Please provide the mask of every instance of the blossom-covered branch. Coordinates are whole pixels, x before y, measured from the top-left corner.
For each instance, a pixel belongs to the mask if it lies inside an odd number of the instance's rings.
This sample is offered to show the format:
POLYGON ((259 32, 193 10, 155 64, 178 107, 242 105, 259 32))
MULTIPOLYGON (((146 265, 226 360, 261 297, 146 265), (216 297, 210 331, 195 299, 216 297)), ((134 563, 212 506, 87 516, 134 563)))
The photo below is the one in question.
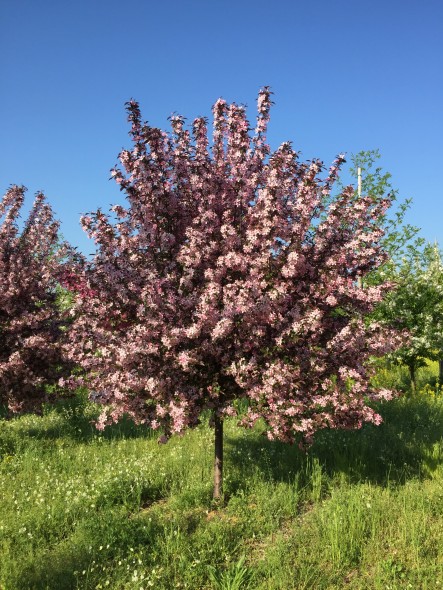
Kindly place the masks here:
POLYGON ((65 243, 59 242, 59 223, 53 219, 53 214, 42 193, 37 194, 32 208, 21 232, 18 223, 19 215, 24 201, 25 187, 12 186, 0 202, 0 402, 7 405, 10 411, 15 412, 40 408, 43 402, 48 401, 48 386, 56 385, 61 375, 71 369, 65 364, 61 350, 62 320, 57 304, 57 284, 73 255, 72 249, 65 243))
POLYGON ((172 116, 170 134, 142 122, 139 106, 133 99, 127 104, 133 148, 120 153, 121 166, 111 172, 127 198, 127 207, 114 206, 115 220, 100 211, 82 217, 83 228, 96 243, 99 252, 80 277, 74 312, 76 319, 68 354, 85 369, 86 381, 95 398, 105 406, 99 422, 102 427, 125 414, 156 429, 161 427, 166 437, 198 423, 202 410, 212 408, 218 416, 236 413, 234 400, 248 398, 249 410, 242 423, 250 426, 260 417, 266 421, 269 437, 291 442, 301 437, 308 442, 318 428, 359 428, 363 422, 380 422, 381 418, 368 404, 368 400, 389 397, 389 392, 370 389, 367 358, 391 351, 397 344, 396 333, 376 324, 367 325, 363 318, 380 301, 388 285, 360 289, 357 279, 382 264, 386 257, 380 245, 383 231, 376 223, 390 205, 388 199, 368 197, 358 199, 351 186, 332 199, 331 191, 344 157, 340 155, 323 178, 322 162, 300 162, 289 141, 272 153, 266 139, 271 99, 269 87, 259 92, 257 125, 252 135, 244 107, 218 99, 213 108, 213 139, 211 147, 205 118, 196 119, 188 132, 182 117, 172 116))

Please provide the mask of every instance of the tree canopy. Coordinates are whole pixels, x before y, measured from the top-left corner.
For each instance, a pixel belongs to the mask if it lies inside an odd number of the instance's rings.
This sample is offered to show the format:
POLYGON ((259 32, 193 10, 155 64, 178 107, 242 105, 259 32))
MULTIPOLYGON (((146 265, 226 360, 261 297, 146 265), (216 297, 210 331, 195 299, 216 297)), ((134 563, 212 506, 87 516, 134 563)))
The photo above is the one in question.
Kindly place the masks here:
POLYGON ((52 210, 42 193, 37 194, 32 208, 21 231, 19 225, 19 217, 24 202, 25 188, 12 185, 0 202, 0 402, 14 412, 40 408, 43 402, 48 400, 48 386, 55 387, 60 377, 71 370, 62 355, 61 342, 63 321, 57 303, 57 288, 62 275, 73 254, 72 249, 58 238, 59 223, 54 219, 52 210))

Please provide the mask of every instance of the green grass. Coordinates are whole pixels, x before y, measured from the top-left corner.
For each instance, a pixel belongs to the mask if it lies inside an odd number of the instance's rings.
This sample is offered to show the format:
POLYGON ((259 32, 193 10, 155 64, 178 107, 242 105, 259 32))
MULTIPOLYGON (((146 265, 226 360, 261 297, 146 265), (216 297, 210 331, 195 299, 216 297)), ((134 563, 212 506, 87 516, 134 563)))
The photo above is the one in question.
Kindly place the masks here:
MULTIPOLYGON (((376 361, 378 368, 376 377, 373 381, 375 385, 388 388, 394 388, 408 394, 410 390, 410 376, 407 367, 394 364, 383 359, 376 361)), ((429 385, 434 388, 438 385, 438 376, 439 370, 438 361, 434 361, 427 360, 425 366, 417 370, 417 389, 419 390, 427 385, 429 385)))
POLYGON ((259 427, 251 431, 238 428, 233 420, 227 420, 225 438, 225 507, 215 506, 212 500, 212 430, 205 424, 160 446, 150 431, 125 422, 98 433, 91 423, 96 409, 80 398, 48 410, 43 417, 27 416, 0 422, 0 590, 64 589, 167 590, 182 588, 207 590, 436 589, 443 585, 443 398, 426 394, 386 403, 379 408, 386 421, 379 428, 368 425, 358 432, 321 432, 306 456, 295 447, 267 441, 259 427))

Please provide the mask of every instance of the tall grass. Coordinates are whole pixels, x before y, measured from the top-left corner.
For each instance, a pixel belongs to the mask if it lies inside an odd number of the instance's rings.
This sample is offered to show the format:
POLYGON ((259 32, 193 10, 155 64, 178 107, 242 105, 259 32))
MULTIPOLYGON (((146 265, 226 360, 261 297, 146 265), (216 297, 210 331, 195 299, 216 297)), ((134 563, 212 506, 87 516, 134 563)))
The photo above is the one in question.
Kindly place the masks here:
POLYGON ((368 425, 358 432, 326 431, 319 433, 312 448, 304 455, 298 448, 266 440, 259 424, 253 431, 238 428, 234 420, 227 420, 225 443, 225 477, 226 505, 221 508, 212 503, 212 432, 206 423, 182 437, 173 438, 167 445, 159 445, 150 431, 126 421, 99 434, 91 423, 97 410, 81 397, 48 410, 42 417, 27 416, 0 423, 0 589, 5 590, 66 590, 70 589, 163 590, 186 588, 194 590, 407 589, 434 589, 443 586, 443 399, 427 391, 413 398, 405 397, 379 406, 385 421, 379 428, 368 425))

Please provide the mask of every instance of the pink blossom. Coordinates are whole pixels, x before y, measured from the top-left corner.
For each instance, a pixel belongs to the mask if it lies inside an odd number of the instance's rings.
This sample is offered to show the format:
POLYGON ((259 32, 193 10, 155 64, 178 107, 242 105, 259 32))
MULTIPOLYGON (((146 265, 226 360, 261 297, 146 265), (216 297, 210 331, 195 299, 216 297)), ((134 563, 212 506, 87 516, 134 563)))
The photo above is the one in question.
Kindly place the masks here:
POLYGON ((109 421, 124 413, 155 428, 163 428, 164 438, 198 424, 201 413, 209 408, 220 416, 235 413, 234 400, 246 397, 250 406, 242 422, 248 427, 261 417, 266 422, 269 438, 291 442, 302 438, 309 443, 317 429, 359 427, 365 422, 378 422, 380 418, 367 404, 367 399, 387 399, 390 393, 374 391, 370 385, 371 369, 366 360, 395 348, 399 340, 394 331, 363 321, 390 286, 359 289, 356 280, 382 264, 386 256, 381 245, 383 233, 376 222, 390 204, 384 199, 363 196, 357 201, 352 187, 346 187, 335 197, 330 196, 345 156, 341 153, 322 180, 322 161, 302 162, 288 141, 272 153, 265 139, 270 116, 271 92, 267 87, 259 92, 257 122, 253 135, 243 107, 218 99, 213 108, 213 140, 211 149, 206 120, 197 118, 189 131, 182 116, 171 116, 172 131, 168 134, 143 122, 138 104, 131 100, 127 105, 133 148, 120 153, 121 170, 112 173, 127 198, 126 208, 114 207, 119 222, 115 224, 101 211, 83 217, 83 228, 98 245, 97 257, 80 272, 74 310, 75 321, 70 335, 69 354, 84 370, 84 379, 110 412, 109 421))
POLYGON ((56 398, 56 389, 50 398, 46 390, 48 385, 55 387, 72 369, 72 355, 62 352, 62 341, 65 337, 69 319, 61 310, 56 297, 57 288, 64 278, 73 274, 73 252, 67 243, 59 241, 58 231, 59 226, 42 192, 36 195, 34 203, 21 231, 18 222, 26 191, 24 187, 12 186, 0 201, 0 402, 6 404, 12 412, 41 409, 43 403, 56 398))

